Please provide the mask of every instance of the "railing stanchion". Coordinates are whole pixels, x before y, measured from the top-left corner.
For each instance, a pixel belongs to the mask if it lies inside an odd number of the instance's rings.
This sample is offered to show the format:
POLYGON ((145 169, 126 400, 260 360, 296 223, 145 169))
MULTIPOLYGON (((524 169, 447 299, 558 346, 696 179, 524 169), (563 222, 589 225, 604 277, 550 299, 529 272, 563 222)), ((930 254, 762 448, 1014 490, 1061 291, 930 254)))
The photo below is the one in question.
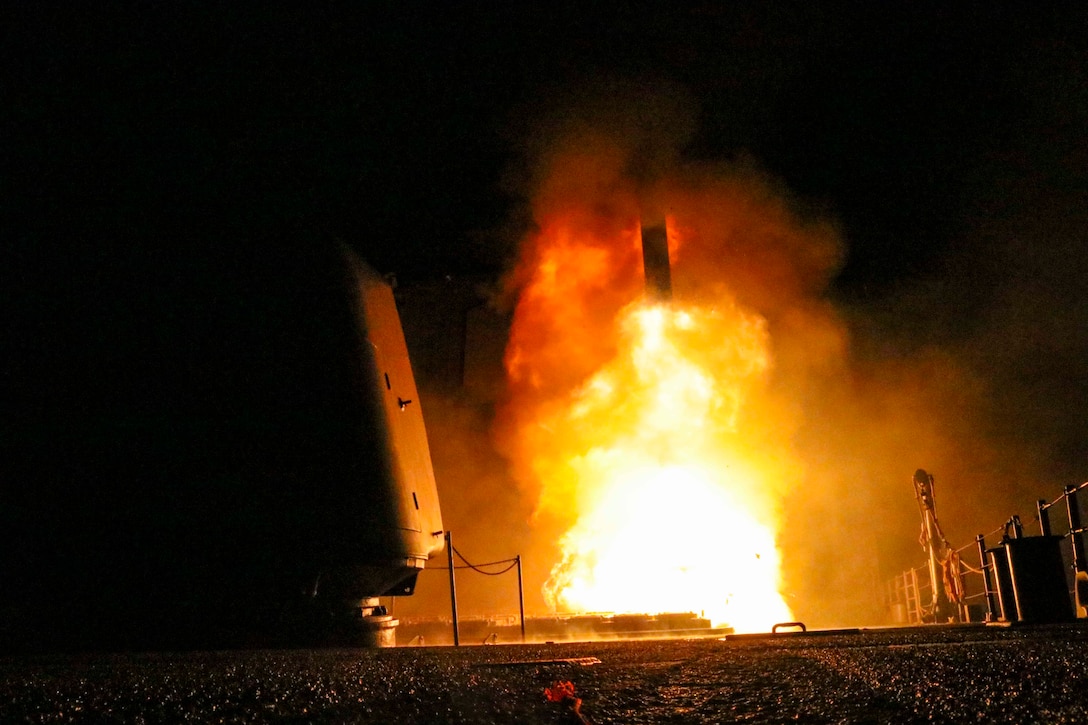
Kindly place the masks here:
POLYGON ((994 600, 994 589, 991 577, 991 571, 986 560, 986 554, 985 539, 983 534, 979 534, 976 539, 978 547, 980 562, 980 567, 983 577, 983 583, 987 609, 986 621, 995 621, 996 604, 994 600))
POLYGON ((1037 502, 1037 509, 1041 532, 1041 536, 1051 536, 1051 529, 1049 517, 1049 503, 1044 499, 1039 499, 1037 502))
POLYGON ((526 636, 526 629, 524 605, 523 590, 522 567, 521 557, 519 553, 516 557, 517 569, 519 612, 521 635, 521 640, 524 644, 526 636))
POLYGON ((1074 583, 1074 595, 1075 615, 1079 618, 1088 617, 1088 560, 1085 553, 1084 535, 1076 493, 1082 486, 1069 485, 1065 489, 1065 496, 1067 505, 1071 554, 1074 583))
POLYGON ((454 647, 459 646, 459 629, 454 569, 454 555, 451 532, 447 531, 445 535, 448 558, 448 566, 450 590, 454 647))

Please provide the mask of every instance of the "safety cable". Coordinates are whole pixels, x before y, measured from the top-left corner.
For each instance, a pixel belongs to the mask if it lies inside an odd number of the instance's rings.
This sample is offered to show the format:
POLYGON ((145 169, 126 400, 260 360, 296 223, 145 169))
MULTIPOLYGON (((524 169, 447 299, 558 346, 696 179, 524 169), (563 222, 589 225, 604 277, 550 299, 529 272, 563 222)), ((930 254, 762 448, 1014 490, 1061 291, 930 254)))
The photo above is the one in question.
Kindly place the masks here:
MULTIPOLYGON (((505 573, 517 565, 517 559, 512 559, 504 560, 477 565, 465 564, 453 566, 454 570, 467 569, 471 569, 483 574, 493 576, 505 573), (496 572, 490 572, 482 571, 479 567, 495 566, 501 564, 513 562, 503 570, 496 572)), ((448 571, 449 566, 427 566, 423 570, 448 571)))
POLYGON ((505 568, 501 570, 493 572, 484 571, 476 566, 468 565, 461 567, 454 567, 457 568, 467 568, 477 572, 478 573, 489 576, 496 576, 504 574, 514 568, 517 564, 516 560, 512 563, 511 563, 505 568))
MULTIPOLYGON (((483 574, 491 576, 499 575, 505 573, 517 565, 517 559, 486 563, 474 566, 469 564, 457 565, 453 566, 454 570, 471 569, 483 574), (500 571, 496 572, 491 572, 483 571, 478 567, 492 566, 510 562, 514 562, 500 571)), ((448 571, 449 566, 431 566, 423 568, 426 570, 448 571)))
MULTIPOLYGON (((448 572, 449 566, 423 566, 424 572, 448 572)), ((499 572, 480 572, 482 574, 492 577, 498 576, 500 574, 505 574, 517 565, 517 561, 499 572)), ((479 572, 478 567, 470 566, 467 564, 458 564, 453 568, 458 569, 471 569, 475 572, 479 572)), ((483 564, 480 566, 491 566, 488 564, 483 564)))
POLYGON ((972 566, 965 561, 961 557, 959 560, 959 565, 965 568, 970 572, 976 574, 982 574, 984 569, 980 568, 976 568, 972 566))
POLYGON ((518 558, 502 560, 485 564, 474 565, 470 562, 451 544, 451 548, 454 554, 469 568, 482 574, 490 576, 496 576, 505 573, 515 567, 518 562, 518 558), (481 567, 493 566, 503 564, 510 564, 505 569, 495 572, 484 571, 481 567))

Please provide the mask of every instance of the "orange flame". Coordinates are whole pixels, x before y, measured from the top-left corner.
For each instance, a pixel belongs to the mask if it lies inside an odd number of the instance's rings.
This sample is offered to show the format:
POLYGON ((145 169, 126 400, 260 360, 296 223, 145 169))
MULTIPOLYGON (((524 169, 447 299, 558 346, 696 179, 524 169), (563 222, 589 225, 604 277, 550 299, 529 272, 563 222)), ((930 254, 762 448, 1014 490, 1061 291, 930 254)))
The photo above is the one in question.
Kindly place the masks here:
MULTIPOLYGON (((536 501, 533 526, 555 545, 554 562, 541 593, 556 610, 626 613, 697 612, 742 631, 769 630, 772 624, 794 619, 782 596, 778 542, 783 526, 782 497, 806 480, 796 452, 813 438, 801 423, 814 404, 813 386, 840 375, 846 340, 836 314, 820 295, 841 257, 841 243, 833 225, 795 207, 777 183, 750 165, 679 164, 666 126, 645 125, 647 114, 616 113, 563 115, 553 138, 540 139, 532 200, 534 231, 523 240, 519 260, 507 287, 517 295, 506 358, 508 398, 497 415, 495 432, 519 483, 536 501), (639 218, 643 213, 666 216, 673 299, 665 304, 645 293, 639 218)), ((791 557, 788 570, 796 575, 799 559, 791 557)))
MULTIPOLYGON (((774 417, 767 418, 767 381, 772 362, 766 320, 739 305, 721 285, 709 300, 655 303, 643 296, 637 213, 624 220, 588 227, 575 215, 554 215, 531 241, 521 269, 522 285, 507 354, 512 400, 508 413, 515 437, 515 464, 541 489, 536 514, 570 526, 560 540, 561 557, 544 586, 545 597, 556 610, 657 613, 694 611, 743 631, 762 630, 793 617, 779 592, 779 566, 776 537, 775 477, 789 475, 789 467, 775 451, 774 417)), ((671 257, 680 252, 675 229, 670 229, 671 257)))

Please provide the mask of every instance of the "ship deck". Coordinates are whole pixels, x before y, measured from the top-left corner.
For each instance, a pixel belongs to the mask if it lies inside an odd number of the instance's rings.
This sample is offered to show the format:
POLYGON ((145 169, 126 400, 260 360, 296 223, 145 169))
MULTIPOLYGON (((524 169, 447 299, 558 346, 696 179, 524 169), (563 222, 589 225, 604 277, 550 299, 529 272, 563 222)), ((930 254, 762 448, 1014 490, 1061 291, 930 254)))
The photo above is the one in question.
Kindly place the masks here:
POLYGON ((448 647, 404 647, 380 650, 349 649, 59 655, 0 658, 0 720, 7 722, 178 722, 580 723, 568 702, 549 702, 544 690, 566 680, 572 684, 586 722, 599 723, 696 723, 801 721, 810 723, 1017 722, 1088 722, 1088 625, 1078 624, 1028 627, 942 626, 747 637, 448 647))

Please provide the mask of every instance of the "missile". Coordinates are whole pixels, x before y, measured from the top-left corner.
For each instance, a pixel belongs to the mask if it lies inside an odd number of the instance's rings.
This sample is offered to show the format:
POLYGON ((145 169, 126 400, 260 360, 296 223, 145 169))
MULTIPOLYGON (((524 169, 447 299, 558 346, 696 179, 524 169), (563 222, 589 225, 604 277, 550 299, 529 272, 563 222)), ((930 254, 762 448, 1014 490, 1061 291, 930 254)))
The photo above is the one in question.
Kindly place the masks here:
POLYGON ((664 215, 644 215, 641 224, 641 235, 645 281, 647 294, 661 301, 670 301, 672 296, 668 241, 664 215))

